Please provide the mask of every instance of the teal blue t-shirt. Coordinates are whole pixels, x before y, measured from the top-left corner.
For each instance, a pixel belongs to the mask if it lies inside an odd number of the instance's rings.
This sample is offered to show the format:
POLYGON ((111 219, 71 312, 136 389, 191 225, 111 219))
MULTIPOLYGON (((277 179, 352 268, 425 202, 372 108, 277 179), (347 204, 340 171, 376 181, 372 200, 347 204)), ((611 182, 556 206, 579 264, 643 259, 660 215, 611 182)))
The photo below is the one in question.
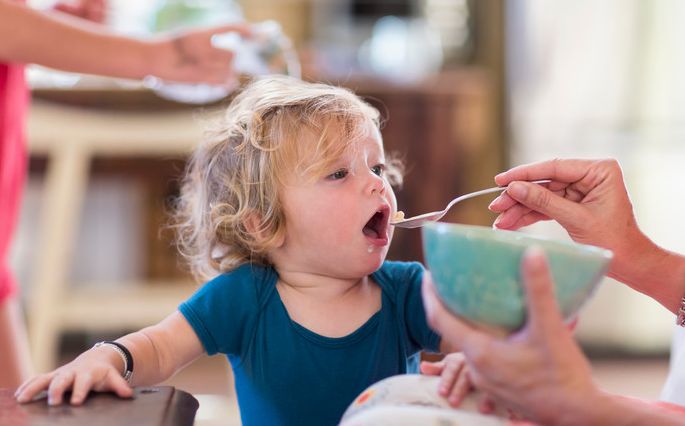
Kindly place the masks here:
POLYGON ((386 262, 371 277, 382 289, 382 308, 363 325, 347 336, 336 338, 321 336, 291 320, 276 290, 277 274, 273 268, 253 265, 244 265, 207 283, 179 308, 198 336, 208 354, 222 353, 227 355, 234 372, 235 384, 243 425, 312 425, 321 426, 337 424, 347 406, 368 386, 392 375, 418 372, 419 350, 437 351, 440 338, 427 325, 420 290, 424 269, 419 263, 386 262))

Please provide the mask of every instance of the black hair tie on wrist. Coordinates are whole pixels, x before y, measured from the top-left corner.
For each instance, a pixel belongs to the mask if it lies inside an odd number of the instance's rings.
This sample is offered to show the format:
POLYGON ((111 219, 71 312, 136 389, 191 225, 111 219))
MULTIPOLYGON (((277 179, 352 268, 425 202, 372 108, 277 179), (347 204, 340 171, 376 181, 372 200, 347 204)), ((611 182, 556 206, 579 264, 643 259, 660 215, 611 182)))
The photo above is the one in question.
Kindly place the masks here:
POLYGON ((95 344, 94 348, 105 345, 107 345, 111 347, 115 350, 121 355, 124 362, 124 367, 122 373, 123 378, 128 382, 129 382, 133 372, 133 358, 129 350, 122 344, 118 342, 114 341, 102 341, 95 344))

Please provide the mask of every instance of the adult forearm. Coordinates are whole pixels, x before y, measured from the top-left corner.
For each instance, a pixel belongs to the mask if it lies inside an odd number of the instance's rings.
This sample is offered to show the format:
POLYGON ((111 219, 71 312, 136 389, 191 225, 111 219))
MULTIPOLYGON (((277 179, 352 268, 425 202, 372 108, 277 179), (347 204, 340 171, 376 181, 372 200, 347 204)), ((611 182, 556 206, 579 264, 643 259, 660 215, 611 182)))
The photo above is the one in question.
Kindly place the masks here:
POLYGON ((645 425, 653 425, 672 426, 685 424, 685 413, 674 410, 657 405, 654 402, 604 393, 600 397, 587 406, 580 409, 565 413, 559 417, 557 422, 552 423, 557 426, 598 425, 634 426, 645 425))
POLYGON ((57 12, 45 12, 34 10, 21 4, 4 0, 0 0, 0 59, 7 62, 35 63, 68 71, 109 75, 117 77, 140 78, 152 73, 154 63, 155 51, 153 43, 116 35, 102 26, 57 12))
POLYGON ((634 244, 626 248, 624 253, 615 253, 616 257, 611 267, 610 276, 651 297, 673 312, 678 310, 681 298, 685 295, 685 256, 666 250, 660 247, 646 237, 642 237, 633 239, 634 244))

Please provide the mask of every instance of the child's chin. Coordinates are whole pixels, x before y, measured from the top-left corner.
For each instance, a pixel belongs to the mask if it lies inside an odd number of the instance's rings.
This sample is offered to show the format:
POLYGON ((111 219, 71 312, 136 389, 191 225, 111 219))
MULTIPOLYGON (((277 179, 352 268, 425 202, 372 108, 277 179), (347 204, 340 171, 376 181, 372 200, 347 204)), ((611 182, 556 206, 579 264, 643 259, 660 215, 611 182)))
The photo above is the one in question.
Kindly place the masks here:
POLYGON ((380 268, 385 260, 387 255, 387 251, 384 250, 384 253, 376 258, 369 262, 369 272, 365 274, 367 275, 376 271, 380 268))

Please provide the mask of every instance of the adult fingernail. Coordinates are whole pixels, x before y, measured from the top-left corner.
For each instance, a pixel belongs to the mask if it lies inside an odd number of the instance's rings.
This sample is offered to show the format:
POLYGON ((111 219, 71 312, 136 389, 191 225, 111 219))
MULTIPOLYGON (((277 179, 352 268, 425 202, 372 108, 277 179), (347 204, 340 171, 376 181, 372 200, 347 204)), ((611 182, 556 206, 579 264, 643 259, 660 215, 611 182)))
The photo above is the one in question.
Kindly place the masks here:
POLYGON ((544 266, 545 262, 544 255, 545 257, 544 250, 540 246, 534 245, 526 250, 526 255, 529 266, 536 269, 540 269, 544 266))
POLYGON ((529 247, 528 247, 526 251, 526 255, 531 259, 541 259, 544 255, 544 251, 540 245, 534 244, 529 247))
POLYGON ((494 205, 500 201, 501 197, 502 196, 499 196, 493 200, 488 206, 488 209, 491 210, 492 210, 493 205, 494 205))
POLYGON ((508 186, 506 191, 513 197, 517 199, 521 199, 526 198, 528 193, 528 189, 526 185, 522 183, 518 182, 514 182, 508 186))

